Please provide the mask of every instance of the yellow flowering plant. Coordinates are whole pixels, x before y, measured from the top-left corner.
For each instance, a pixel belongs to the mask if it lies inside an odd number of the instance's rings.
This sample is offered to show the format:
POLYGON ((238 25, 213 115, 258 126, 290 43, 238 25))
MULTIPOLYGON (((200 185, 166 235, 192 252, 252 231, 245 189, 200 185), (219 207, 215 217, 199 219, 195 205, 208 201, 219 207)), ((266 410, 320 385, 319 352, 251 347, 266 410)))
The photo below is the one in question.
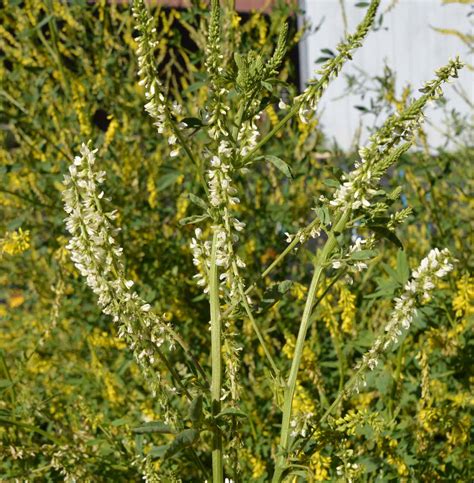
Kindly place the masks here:
POLYGON ((453 153, 407 152, 420 130, 424 105, 441 95, 441 86, 463 66, 457 59, 442 67, 416 98, 406 91, 397 102, 395 115, 388 117, 358 154, 345 157, 328 149, 318 125, 317 104, 325 89, 369 33, 379 2, 371 1, 363 21, 300 94, 295 86, 289 52, 301 34, 292 27, 292 9, 282 3, 268 17, 254 11, 246 21, 227 5, 194 3, 182 11, 149 8, 137 0, 132 7, 97 2, 93 5, 44 1, 8 5, 1 11, 2 74, 8 81, 2 89, 1 220, 0 456, 1 478, 79 481, 282 481, 465 480, 469 474, 470 386, 467 351, 472 343, 472 257, 466 248, 469 216, 465 168, 472 154, 468 146, 453 153))

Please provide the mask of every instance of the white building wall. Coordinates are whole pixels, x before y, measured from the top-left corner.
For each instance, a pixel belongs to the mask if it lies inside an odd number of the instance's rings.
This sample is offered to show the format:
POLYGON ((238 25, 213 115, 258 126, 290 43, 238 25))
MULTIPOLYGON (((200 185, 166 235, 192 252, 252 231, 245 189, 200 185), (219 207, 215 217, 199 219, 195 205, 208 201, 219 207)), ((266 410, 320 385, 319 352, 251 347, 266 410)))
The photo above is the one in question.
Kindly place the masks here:
MULTIPOLYGON (((373 76, 383 75, 384 61, 396 72, 398 94, 408 81, 415 91, 434 76, 434 71, 456 55, 460 55, 462 60, 474 65, 474 57, 458 37, 438 33, 432 27, 453 29, 473 35, 474 8, 454 3, 444 5, 441 0, 398 0, 394 8, 384 15, 383 29, 370 32, 363 47, 355 53, 353 61, 344 66, 342 73, 356 73, 355 65, 373 76), (467 15, 471 9, 471 17, 467 15)), ((300 0, 300 6, 313 26, 323 23, 318 31, 306 35, 300 47, 301 77, 303 82, 309 79, 320 64, 315 64, 315 60, 323 55, 321 49, 328 48, 334 51, 337 44, 345 35, 340 0, 300 0)), ((367 130, 363 128, 360 140, 355 137, 362 118, 355 105, 364 105, 359 96, 351 96, 336 100, 343 94, 346 87, 346 81, 341 74, 327 90, 320 105, 321 120, 326 134, 344 149, 349 149, 355 141, 364 142, 367 138, 367 130)), ((366 8, 359 8, 354 5, 361 0, 345 0, 349 32, 353 32, 365 14, 366 8)), ((470 100, 474 103, 474 72, 464 67, 456 83, 463 88, 470 100)), ((445 88, 450 107, 465 113, 469 110, 467 103, 460 98, 451 85, 445 88)), ((443 117, 441 110, 429 108, 427 112, 429 120, 440 127, 443 117)), ((444 138, 433 128, 428 128, 429 140, 433 146, 441 145, 444 138)), ((384 11, 394 0, 382 0, 379 11, 384 11)), ((373 116, 364 116, 363 124, 373 124, 373 116)))

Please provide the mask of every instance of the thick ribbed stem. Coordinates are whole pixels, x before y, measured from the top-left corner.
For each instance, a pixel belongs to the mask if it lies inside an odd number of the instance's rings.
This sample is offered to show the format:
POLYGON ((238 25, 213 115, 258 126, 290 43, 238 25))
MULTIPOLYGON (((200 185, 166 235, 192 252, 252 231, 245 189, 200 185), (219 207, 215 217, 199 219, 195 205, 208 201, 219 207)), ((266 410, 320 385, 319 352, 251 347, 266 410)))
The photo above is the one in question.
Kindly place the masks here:
MULTIPOLYGON (((211 386, 212 413, 215 418, 220 413, 220 404, 222 381, 221 329, 221 321, 219 297, 219 290, 218 273, 216 261, 217 255, 218 230, 216 229, 213 236, 211 254, 211 263, 209 279, 211 333, 211 365, 212 367, 211 386)), ((223 483, 222 435, 220 429, 216 426, 214 429, 212 447, 212 467, 213 483, 223 483)))

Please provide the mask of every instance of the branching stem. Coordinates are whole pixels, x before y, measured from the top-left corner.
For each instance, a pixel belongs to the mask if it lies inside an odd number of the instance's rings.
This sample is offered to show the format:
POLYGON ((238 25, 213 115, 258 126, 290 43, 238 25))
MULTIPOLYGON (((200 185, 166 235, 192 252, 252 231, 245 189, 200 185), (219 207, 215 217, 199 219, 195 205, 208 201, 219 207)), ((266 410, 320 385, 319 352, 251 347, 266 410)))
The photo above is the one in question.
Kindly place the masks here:
POLYGON ((316 299, 317 290, 325 265, 337 244, 336 235, 345 229, 351 211, 346 211, 339 219, 330 232, 327 240, 320 254, 317 258, 313 275, 305 305, 297 339, 296 341, 295 350, 289 375, 285 390, 283 408, 283 412, 280 439, 280 447, 281 453, 278 458, 273 479, 274 483, 280 482, 285 468, 286 459, 285 455, 289 448, 290 424, 292 413, 292 405, 296 386, 297 378, 307 332, 310 324, 310 318, 316 299))

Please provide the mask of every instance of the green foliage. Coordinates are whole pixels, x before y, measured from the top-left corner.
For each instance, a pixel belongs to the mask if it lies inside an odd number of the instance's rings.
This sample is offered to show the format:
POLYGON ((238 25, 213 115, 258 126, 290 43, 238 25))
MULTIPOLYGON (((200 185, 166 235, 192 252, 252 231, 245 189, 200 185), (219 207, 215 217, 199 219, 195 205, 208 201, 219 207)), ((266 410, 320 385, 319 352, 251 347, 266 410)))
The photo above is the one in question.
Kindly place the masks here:
MULTIPOLYGON (((231 89, 222 102, 229 107, 229 119, 244 123, 262 109, 257 126, 262 134, 275 133, 256 155, 243 154, 235 169, 255 161, 255 171, 236 173, 233 181, 241 199, 237 213, 248 225, 235 250, 246 261, 245 280, 252 291, 251 317, 242 303, 234 310, 227 329, 239 350, 238 382, 240 398, 226 397, 216 415, 207 386, 181 348, 168 352, 169 362, 192 397, 178 391, 170 409, 182 419, 165 421, 163 408, 145 380, 131 352, 117 334, 112 321, 102 314, 69 258, 61 199, 63 176, 82 142, 91 137, 99 148, 97 163, 107 173, 105 206, 117 211, 122 229, 117 239, 124 248, 127 277, 134 281, 141 295, 174 326, 208 376, 210 367, 209 303, 193 278, 196 272, 189 243, 196 222, 207 235, 218 214, 209 203, 199 170, 183 151, 171 159, 167 139, 159 136, 143 108, 146 96, 137 84, 133 17, 127 8, 101 1, 96 4, 28 1, 4 3, 0 13, 0 104, 0 395, 0 476, 1 480, 136 481, 144 475, 151 481, 210 481, 212 434, 217 429, 223 434, 226 475, 237 481, 269 481, 278 449, 285 380, 294 357, 298 326, 309 285, 315 250, 321 248, 336 213, 318 199, 330 199, 355 157, 328 151, 316 115, 286 118, 289 111, 276 106, 280 97, 289 102, 295 95, 287 53, 301 34, 286 26, 291 10, 282 4, 268 19, 254 12, 244 24, 235 12, 213 5, 208 45, 204 34, 207 14, 199 2, 184 12, 152 10, 158 43, 152 55, 164 93, 185 108, 186 117, 180 118, 195 150, 213 149, 205 134, 210 78, 200 67, 214 54, 205 48, 218 40, 223 58, 210 71, 216 85, 231 89), (256 323, 272 358, 278 363, 274 374, 254 329, 256 323), (318 226, 323 235, 294 250, 318 226), (282 251, 285 261, 267 272, 282 251), (188 32, 193 47, 183 42, 183 31, 188 32), (290 245, 285 244, 285 231, 294 234, 290 245), (318 220, 311 224, 313 207, 318 220)), ((471 147, 462 145, 454 152, 410 151, 394 142, 378 167, 383 180, 368 217, 362 210, 345 233, 336 233, 338 247, 350 242, 351 233, 375 234, 382 244, 341 255, 343 264, 367 263, 367 271, 349 275, 327 265, 316 295, 318 302, 311 315, 291 410, 305 430, 292 437, 288 461, 295 481, 380 480, 423 481, 468 481, 469 475, 472 392, 472 299, 473 295, 470 181, 466 177, 473 155, 471 147), (458 261, 455 269, 421 308, 410 330, 367 377, 367 388, 342 400, 322 424, 320 420, 354 372, 355 365, 383 331, 392 302, 429 248, 447 246, 458 261)), ((361 29, 329 59, 311 88, 314 101, 367 33, 378 2, 373 2, 361 29)), ((378 140, 404 138, 406 132, 393 133, 422 103, 392 92, 394 101, 386 112, 400 112, 385 125, 378 140)), ((417 130, 417 142, 426 147, 423 131, 417 130)), ((223 341, 224 360, 234 350, 223 341)), ((166 368, 157 368, 162 378, 172 380, 166 368)))

